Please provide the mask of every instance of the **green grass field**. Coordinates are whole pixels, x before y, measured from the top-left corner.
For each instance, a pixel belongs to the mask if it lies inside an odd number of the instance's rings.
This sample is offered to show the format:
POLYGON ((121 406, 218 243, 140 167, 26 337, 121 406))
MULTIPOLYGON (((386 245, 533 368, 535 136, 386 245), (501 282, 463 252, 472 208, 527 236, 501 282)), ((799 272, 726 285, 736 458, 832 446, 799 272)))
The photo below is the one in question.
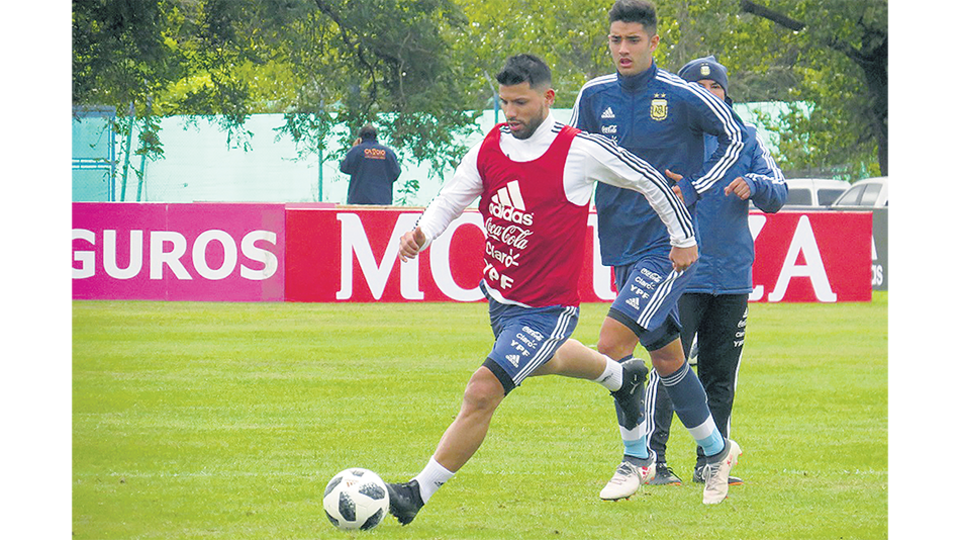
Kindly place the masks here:
MULTIPOLYGON (((601 502, 597 496, 618 462, 622 450, 609 395, 596 383, 553 377, 530 379, 504 402, 479 453, 430 502, 411 525, 401 528, 391 517, 374 531, 347 534, 332 528, 321 509, 322 492, 329 478, 346 467, 361 466, 377 471, 387 481, 407 480, 420 470, 458 409, 464 384, 492 344, 485 304, 288 304, 120 302, 73 302, 73 539, 315 539, 319 538, 438 539, 616 539, 620 538, 747 539, 879 539, 888 537, 887 294, 874 292, 874 302, 850 304, 752 304, 732 434, 745 450, 735 474, 746 479, 721 506, 702 506, 700 486, 688 483, 695 456, 691 437, 676 423, 669 454, 674 468, 687 483, 681 487, 649 487, 626 502, 601 502)), ((575 337, 594 345, 606 305, 586 304, 575 337)))

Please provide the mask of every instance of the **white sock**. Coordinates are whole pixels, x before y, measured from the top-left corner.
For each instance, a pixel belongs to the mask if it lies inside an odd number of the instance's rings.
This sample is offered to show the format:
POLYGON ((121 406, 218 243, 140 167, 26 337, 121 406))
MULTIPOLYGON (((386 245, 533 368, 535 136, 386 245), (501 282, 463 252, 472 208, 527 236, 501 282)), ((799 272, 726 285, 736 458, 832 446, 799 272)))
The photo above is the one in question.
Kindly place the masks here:
POLYGON ((604 356, 606 360, 606 366, 604 372, 596 379, 593 381, 600 384, 610 391, 615 391, 620 389, 622 385, 623 368, 621 364, 608 357, 604 356))
POLYGON ((448 470, 441 465, 431 456, 427 466, 413 479, 418 481, 421 497, 424 504, 426 504, 430 497, 447 481, 454 476, 455 473, 448 470))

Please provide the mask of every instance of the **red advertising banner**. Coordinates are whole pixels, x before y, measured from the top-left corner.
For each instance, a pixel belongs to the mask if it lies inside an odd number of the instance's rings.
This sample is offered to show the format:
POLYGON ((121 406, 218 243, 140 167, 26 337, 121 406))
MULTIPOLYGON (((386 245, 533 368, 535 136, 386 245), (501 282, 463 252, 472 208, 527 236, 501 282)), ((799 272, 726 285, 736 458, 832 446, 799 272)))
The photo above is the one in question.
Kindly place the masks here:
MULTIPOLYGON (((137 299, 160 300, 337 302, 401 302, 478 301, 483 298, 478 286, 483 268, 484 233, 479 212, 469 210, 412 262, 401 263, 397 257, 399 235, 415 226, 421 210, 270 204, 167 204, 79 203, 73 204, 73 298, 78 299, 137 299)), ((753 302, 840 302, 872 300, 871 246, 872 220, 871 213, 843 212, 784 212, 773 214, 752 213, 749 218, 756 249, 753 302)), ((611 269, 600 264, 595 214, 590 214, 580 292, 582 302, 611 302, 615 296, 611 269)))
POLYGON ((758 213, 750 214, 749 221, 755 244, 756 257, 753 269, 754 290, 750 297, 752 301, 775 302, 833 302, 870 301, 872 297, 872 258, 871 254, 872 216, 869 212, 781 212, 774 214, 758 213))
MULTIPOLYGON (((393 209, 374 210, 341 208, 334 211, 312 210, 288 210, 286 300, 302 302, 344 302, 477 301, 483 298, 479 289, 484 245, 482 223, 478 212, 467 212, 413 262, 401 264, 397 258, 399 235, 415 226, 419 213, 393 209)), ((775 302, 826 302, 869 301, 871 297, 871 215, 867 213, 829 212, 803 213, 785 212, 771 215, 756 213, 750 215, 750 226, 755 239, 756 255, 752 301, 775 302)), ((611 301, 615 296, 610 268, 600 265, 595 229, 596 215, 590 214, 587 248, 579 290, 583 302, 611 301)))
POLYGON ((335 211, 304 209, 289 209, 287 215, 287 261, 286 290, 287 300, 299 302, 333 302, 476 301, 482 299, 478 286, 482 269, 482 252, 484 241, 479 212, 467 212, 450 226, 444 235, 414 261, 402 265, 397 257, 400 236, 415 226, 420 213, 393 209, 342 209, 335 211))
POLYGON ((283 301, 285 248, 284 206, 276 204, 161 204, 73 203, 73 299, 127 299, 225 301, 283 301))

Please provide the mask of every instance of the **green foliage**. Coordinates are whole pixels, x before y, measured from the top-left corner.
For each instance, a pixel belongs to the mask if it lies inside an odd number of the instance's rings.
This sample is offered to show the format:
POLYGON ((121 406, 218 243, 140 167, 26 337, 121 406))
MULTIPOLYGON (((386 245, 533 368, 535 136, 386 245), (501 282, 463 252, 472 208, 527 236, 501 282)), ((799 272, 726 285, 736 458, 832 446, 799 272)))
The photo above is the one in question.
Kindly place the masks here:
MULTIPOLYGON (((490 349, 491 339, 485 304, 314 304, 310 303, 73 302, 72 429, 72 532, 75 539, 156 538, 262 539, 354 537, 332 529, 322 512, 321 499, 326 481, 343 468, 364 465, 391 481, 406 480, 420 471, 458 408, 466 381, 490 349)), ((499 408, 486 441, 474 458, 432 499, 413 524, 402 528, 390 517, 377 529, 355 537, 423 539, 647 538, 670 533, 680 538, 745 539, 886 538, 888 493, 887 426, 887 294, 876 292, 874 302, 849 304, 752 304, 732 431, 745 452, 735 471, 747 484, 732 488, 729 499, 715 508, 701 505, 701 488, 688 482, 695 458, 693 442, 676 421, 669 452, 671 464, 686 483, 681 487, 647 487, 631 500, 612 504, 597 499, 622 451, 609 395, 595 383, 552 377, 529 379, 499 408)), ((606 304, 584 304, 575 338, 594 345, 606 304)))
POLYGON ((606 51, 607 15, 611 2, 607 0, 558 0, 551 2, 540 2, 533 0, 457 0, 469 21, 461 38, 454 42, 453 52, 466 70, 470 100, 466 105, 478 108, 493 108, 493 92, 489 86, 496 87, 495 76, 508 56, 523 53, 536 54, 551 66, 557 98, 556 107, 571 108, 583 83, 592 78, 611 71, 612 65, 606 51))
POLYGON ((250 137, 242 125, 253 112, 279 111, 286 114, 286 123, 278 128, 278 135, 289 136, 302 145, 303 154, 316 152, 323 137, 339 124, 348 128, 341 142, 347 142, 365 122, 379 123, 384 139, 404 149, 416 161, 429 161, 437 170, 447 166, 465 150, 455 143, 457 135, 473 130, 476 113, 463 110, 460 99, 463 79, 447 53, 451 39, 465 22, 459 9, 448 0, 382 0, 358 2, 342 0, 132 0, 113 2, 79 2, 74 4, 74 104, 111 104, 124 112, 131 101, 143 115, 148 97, 154 100, 154 115, 196 115, 217 123, 227 134, 228 146, 245 147, 250 137), (393 113, 391 120, 383 122, 382 113, 393 113))
POLYGON ((802 24, 803 29, 798 31, 746 11, 741 0, 658 1, 661 43, 655 57, 661 66, 674 72, 692 59, 712 54, 729 69, 729 95, 737 102, 780 101, 791 103, 790 114, 765 120, 765 127, 779 136, 778 163, 788 175, 819 175, 849 179, 878 175, 885 167, 886 145, 886 54, 887 0, 856 2, 845 0, 762 1, 755 3, 802 24), (873 64, 863 66, 862 55, 873 56, 873 64))
MULTIPOLYGON (((247 148, 250 135, 242 126, 251 113, 283 112, 285 119, 276 136, 293 138, 305 159, 321 151, 325 161, 341 158, 319 147, 325 136, 336 132, 344 149, 364 123, 376 123, 383 139, 407 158, 430 165, 435 175, 449 171, 466 150, 456 142, 474 131, 478 111, 495 105, 494 77, 507 56, 527 51, 543 57, 553 68, 558 107, 571 107, 583 82, 614 70, 606 47, 607 12, 613 0, 363 0, 93 0, 73 3, 73 97, 75 105, 113 105, 123 116, 133 102, 137 116, 196 115, 222 127, 230 147, 247 148)), ((850 179, 886 171, 886 86, 887 0, 808 0, 659 0, 661 44, 655 56, 659 65, 674 72, 691 59, 713 53, 730 69, 730 94, 735 100, 804 102, 790 114, 768 122, 783 143, 777 156, 784 171, 821 172, 850 179), (803 29, 794 31, 745 9, 756 4, 799 22, 803 29)), ((160 134, 154 130, 142 150, 153 158, 161 156, 160 134)))

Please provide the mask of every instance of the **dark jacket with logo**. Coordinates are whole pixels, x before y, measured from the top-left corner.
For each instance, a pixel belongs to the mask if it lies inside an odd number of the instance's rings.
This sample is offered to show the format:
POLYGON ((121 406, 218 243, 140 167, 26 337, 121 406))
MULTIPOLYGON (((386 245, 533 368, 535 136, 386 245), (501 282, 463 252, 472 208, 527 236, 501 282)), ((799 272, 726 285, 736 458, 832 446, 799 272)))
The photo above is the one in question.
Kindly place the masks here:
POLYGON ((340 166, 340 171, 351 176, 347 197, 347 204, 364 204, 387 205, 392 204, 392 186, 400 174, 400 169, 396 155, 390 148, 377 143, 375 137, 364 140, 349 151, 340 166))

